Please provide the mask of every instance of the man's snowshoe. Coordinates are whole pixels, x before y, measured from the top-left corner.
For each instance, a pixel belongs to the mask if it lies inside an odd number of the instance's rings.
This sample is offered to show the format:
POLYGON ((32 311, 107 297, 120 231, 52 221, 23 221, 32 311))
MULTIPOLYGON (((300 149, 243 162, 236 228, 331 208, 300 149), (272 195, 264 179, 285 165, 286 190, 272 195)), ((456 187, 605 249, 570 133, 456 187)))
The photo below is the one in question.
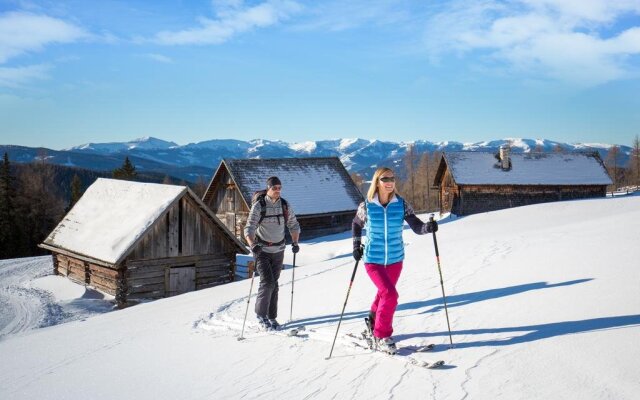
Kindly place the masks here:
POLYGON ((259 316, 257 317, 258 321, 259 330, 263 331, 267 331, 272 330, 272 326, 268 318, 259 316))
POLYGON ((277 321, 278 320, 273 319, 269 319, 268 321, 271 327, 271 330, 280 330, 281 326, 277 321))

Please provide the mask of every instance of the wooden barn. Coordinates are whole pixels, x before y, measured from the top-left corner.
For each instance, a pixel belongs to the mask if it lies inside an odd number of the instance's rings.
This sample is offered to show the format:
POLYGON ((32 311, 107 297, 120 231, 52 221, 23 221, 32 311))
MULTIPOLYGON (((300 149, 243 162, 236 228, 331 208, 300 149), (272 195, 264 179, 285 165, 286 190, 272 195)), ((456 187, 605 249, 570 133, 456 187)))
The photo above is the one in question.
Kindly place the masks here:
POLYGON ((134 182, 100 178, 88 188, 82 197, 40 246, 53 252, 54 272, 114 296, 121 307, 134 299, 167 297, 228 282, 234 279, 235 253, 247 254, 248 250, 215 216, 188 187, 134 182))
POLYGON ((503 147, 498 154, 482 152, 446 152, 442 157, 433 184, 439 188, 440 213, 450 212, 456 215, 465 215, 545 202, 598 197, 605 197, 607 188, 612 182, 598 154, 574 153, 569 154, 547 153, 525 153, 511 154, 508 147, 503 147))
POLYGON ((243 231, 249 213, 253 192, 266 188, 266 179, 271 176, 278 176, 282 182, 282 197, 286 199, 295 213, 300 224, 302 240, 349 230, 357 208, 363 197, 340 161, 337 157, 321 158, 240 159, 223 159, 213 177, 203 198, 204 203, 244 242, 243 231))

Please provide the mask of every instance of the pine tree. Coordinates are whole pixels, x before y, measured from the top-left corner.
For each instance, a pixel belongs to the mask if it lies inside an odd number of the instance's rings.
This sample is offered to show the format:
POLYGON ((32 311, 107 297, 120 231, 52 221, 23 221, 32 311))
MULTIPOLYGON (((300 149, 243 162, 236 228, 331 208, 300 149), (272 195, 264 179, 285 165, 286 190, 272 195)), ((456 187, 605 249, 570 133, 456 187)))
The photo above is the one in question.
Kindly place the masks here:
POLYGON ((25 166, 19 175, 18 195, 19 201, 18 208, 19 220, 22 227, 22 237, 21 254, 30 256, 43 253, 37 247, 55 227, 64 215, 64 202, 55 184, 55 170, 53 166, 46 164, 46 158, 40 158, 40 161, 25 166))
POLYGON ((125 157, 124 163, 121 167, 114 170, 112 174, 114 179, 130 180, 134 180, 137 175, 136 169, 130 161, 128 157, 125 157))
POLYGON ((15 194, 14 179, 11 174, 11 169, 8 155, 5 151, 0 171, 0 259, 12 257, 16 255, 17 233, 15 223, 15 194))
POLYGON ((75 205, 82 195, 83 193, 81 180, 77 174, 74 174, 74 176, 71 183, 71 195, 70 202, 68 208, 69 210, 75 205))

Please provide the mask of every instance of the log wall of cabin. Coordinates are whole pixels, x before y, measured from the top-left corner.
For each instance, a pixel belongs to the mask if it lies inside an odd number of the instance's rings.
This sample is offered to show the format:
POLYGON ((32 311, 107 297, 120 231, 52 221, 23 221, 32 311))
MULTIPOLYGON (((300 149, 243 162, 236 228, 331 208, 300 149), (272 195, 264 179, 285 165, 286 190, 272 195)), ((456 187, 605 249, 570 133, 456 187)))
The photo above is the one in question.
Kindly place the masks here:
POLYGON ((606 187, 601 185, 560 186, 542 185, 531 185, 527 186, 519 185, 465 185, 460 187, 459 198, 453 205, 451 211, 457 215, 466 215, 514 207, 548 202, 577 199, 604 197, 606 193, 606 187))
POLYGON ((195 286, 196 290, 228 282, 234 279, 236 247, 223 232, 199 206, 195 201, 185 195, 180 201, 172 206, 151 228, 123 263, 124 282, 123 295, 128 300, 142 298, 160 298, 168 295, 169 273, 171 268, 195 267, 195 286))
POLYGON ((150 260, 131 260, 126 263, 125 275, 127 284, 126 291, 126 300, 131 300, 143 298, 159 298, 168 296, 169 289, 168 274, 172 268, 195 267, 195 289, 198 290, 229 282, 234 279, 235 271, 235 261, 225 256, 219 255, 200 255, 150 260))
POLYGON ((340 213, 306 217, 304 216, 299 216, 298 219, 301 229, 301 240, 304 240, 332 234, 339 233, 351 230, 353 218, 355 218, 356 210, 349 211, 340 213))
POLYGON ((460 189, 458 185, 456 185, 452 177, 449 169, 447 168, 444 173, 441 180, 440 185, 439 200, 441 213, 449 212, 457 208, 460 198, 460 189))
MULTIPOLYGON (((341 213, 312 216, 296 216, 301 228, 301 240, 310 239, 326 235, 343 232, 351 230, 352 221, 355 215, 356 210, 341 213)), ((247 243, 243 233, 248 217, 248 212, 235 214, 237 236, 243 243, 247 243)), ((286 239, 289 244, 291 240, 289 232, 286 230, 286 239)), ((218 215, 219 219, 224 216, 218 215)))
POLYGON ((119 271, 115 269, 95 264, 62 254, 54 253, 54 261, 57 265, 57 273, 67 277, 73 281, 85 285, 89 285, 101 291, 115 296, 117 293, 119 271))

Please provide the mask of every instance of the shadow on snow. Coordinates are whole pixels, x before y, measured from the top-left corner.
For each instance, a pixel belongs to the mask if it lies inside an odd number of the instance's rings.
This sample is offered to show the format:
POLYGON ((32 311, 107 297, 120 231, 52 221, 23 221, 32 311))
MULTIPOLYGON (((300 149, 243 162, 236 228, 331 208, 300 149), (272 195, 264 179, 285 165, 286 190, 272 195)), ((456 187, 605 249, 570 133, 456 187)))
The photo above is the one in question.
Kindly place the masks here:
MULTIPOLYGON (((499 328, 486 328, 463 330, 453 330, 452 335, 472 335, 514 333, 523 333, 519 335, 503 338, 484 340, 469 341, 454 343, 456 348, 463 348, 487 346, 502 346, 518 344, 559 336, 640 325, 640 315, 628 315, 597 318, 584 320, 556 322, 544 324, 499 328)), ((593 279, 580 279, 553 284, 545 282, 538 282, 451 296, 447 296, 448 307, 458 307, 477 302, 515 295, 533 290, 547 289, 577 284, 590 281, 593 279)), ((433 313, 442 310, 442 298, 435 298, 426 301, 405 303, 398 306, 396 311, 415 310, 421 310, 415 314, 433 313)), ((328 315, 296 320, 292 326, 325 324, 338 322, 340 314, 328 315)), ((407 334, 394 335, 396 341, 418 338, 436 337, 440 336, 448 337, 448 330, 438 332, 419 332, 407 334)), ((343 321, 363 318, 368 314, 368 310, 345 312, 343 321)))

